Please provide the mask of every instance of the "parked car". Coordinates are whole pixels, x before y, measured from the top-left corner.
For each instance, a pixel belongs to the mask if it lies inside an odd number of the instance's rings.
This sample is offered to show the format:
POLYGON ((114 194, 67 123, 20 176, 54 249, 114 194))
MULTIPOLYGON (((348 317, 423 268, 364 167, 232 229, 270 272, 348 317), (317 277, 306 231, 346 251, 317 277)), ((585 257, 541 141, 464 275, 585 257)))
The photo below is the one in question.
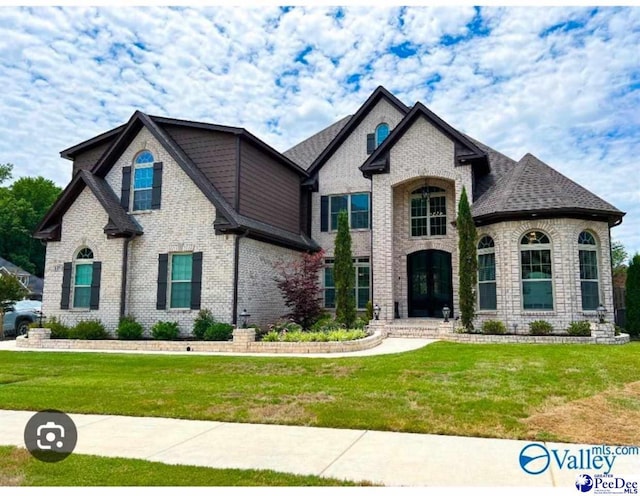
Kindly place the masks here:
POLYGON ((13 335, 17 336, 26 334, 29 328, 29 324, 36 321, 40 318, 42 303, 36 300, 23 300, 15 303, 13 311, 6 313, 4 317, 4 330, 5 336, 13 335))

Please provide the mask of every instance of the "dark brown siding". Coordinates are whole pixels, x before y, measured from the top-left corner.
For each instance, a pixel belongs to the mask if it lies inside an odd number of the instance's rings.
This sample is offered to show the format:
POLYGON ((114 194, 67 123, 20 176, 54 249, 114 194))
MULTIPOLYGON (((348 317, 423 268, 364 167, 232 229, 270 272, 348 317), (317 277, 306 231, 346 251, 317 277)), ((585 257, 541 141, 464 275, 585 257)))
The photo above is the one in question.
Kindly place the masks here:
POLYGON ((236 138, 233 134, 213 131, 189 128, 182 126, 165 125, 164 129, 193 161, 228 202, 233 206, 235 201, 236 175, 236 138))
POLYGON ((73 172, 74 176, 79 170, 89 170, 93 167, 103 154, 112 144, 115 138, 113 139, 102 143, 76 156, 73 162, 73 172))
POLYGON ((241 214, 270 224, 295 233, 300 233, 300 179, 296 173, 263 153, 247 141, 241 143, 240 195, 239 210, 241 214))

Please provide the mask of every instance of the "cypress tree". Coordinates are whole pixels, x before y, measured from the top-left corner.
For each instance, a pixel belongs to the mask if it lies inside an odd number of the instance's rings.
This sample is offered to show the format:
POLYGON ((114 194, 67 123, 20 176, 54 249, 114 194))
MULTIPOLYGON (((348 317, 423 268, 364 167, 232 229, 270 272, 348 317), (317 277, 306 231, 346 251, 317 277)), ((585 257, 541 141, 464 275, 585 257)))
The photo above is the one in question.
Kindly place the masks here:
POLYGON ((473 331, 473 320, 475 312, 476 298, 475 294, 477 279, 477 273, 476 230, 467 196, 466 189, 463 187, 458 206, 457 226, 458 234, 459 269, 459 293, 460 315, 462 325, 469 331, 473 331))
POLYGON ((356 311, 354 299, 354 287, 355 275, 352 257, 351 239, 347 211, 342 210, 338 216, 338 231, 335 239, 334 262, 334 281, 336 293, 336 320, 349 328, 353 325, 356 317, 356 311))
POLYGON ((631 336, 640 336, 640 254, 636 253, 631 260, 627 269, 626 288, 625 302, 626 310, 626 320, 625 327, 631 336))

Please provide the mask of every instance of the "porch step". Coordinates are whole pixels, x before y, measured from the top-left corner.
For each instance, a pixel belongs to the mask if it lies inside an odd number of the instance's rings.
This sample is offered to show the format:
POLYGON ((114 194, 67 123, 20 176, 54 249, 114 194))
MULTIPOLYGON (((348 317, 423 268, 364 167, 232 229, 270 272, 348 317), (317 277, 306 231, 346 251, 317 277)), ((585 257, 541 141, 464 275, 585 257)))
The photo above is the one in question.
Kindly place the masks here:
POLYGON ((441 337, 445 334, 453 333, 454 327, 454 321, 445 322, 441 319, 398 319, 390 322, 378 322, 371 324, 377 328, 384 329, 385 334, 390 337, 417 338, 437 339, 441 337))

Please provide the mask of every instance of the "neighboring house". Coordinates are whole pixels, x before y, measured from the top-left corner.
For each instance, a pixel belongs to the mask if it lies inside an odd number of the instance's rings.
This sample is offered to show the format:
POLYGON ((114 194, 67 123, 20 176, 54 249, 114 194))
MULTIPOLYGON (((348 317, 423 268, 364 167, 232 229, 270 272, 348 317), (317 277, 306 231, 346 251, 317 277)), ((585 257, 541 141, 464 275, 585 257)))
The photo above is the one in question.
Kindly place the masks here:
POLYGON ((5 259, 0 256, 0 277, 5 274, 10 274, 16 276, 20 282, 28 292, 27 298, 34 300, 42 300, 43 285, 44 283, 43 279, 31 274, 20 267, 5 259))
POLYGON ((128 123, 61 152, 63 157, 74 161, 74 178, 39 226, 35 236, 47 241, 44 312, 71 321, 96 317, 114 328, 120 315, 132 314, 148 327, 158 320, 177 320, 186 334, 199 308, 210 308, 219 320, 236 323, 238 314, 246 307, 254 323, 266 324, 287 312, 274 281, 274 262, 293 259, 302 251, 324 248, 327 256, 323 277, 325 307, 334 307, 333 250, 338 211, 348 210, 355 266, 355 295, 359 310, 370 300, 381 306, 381 318, 440 317, 446 304, 458 315, 458 269, 456 211, 462 188, 466 187, 478 229, 478 319, 502 319, 511 329, 542 318, 563 329, 570 321, 592 318, 599 303, 613 309, 609 228, 620 223, 625 214, 528 153, 517 162, 459 132, 418 102, 409 108, 381 86, 377 88, 360 109, 281 154, 243 129, 151 116, 136 111, 128 123))

